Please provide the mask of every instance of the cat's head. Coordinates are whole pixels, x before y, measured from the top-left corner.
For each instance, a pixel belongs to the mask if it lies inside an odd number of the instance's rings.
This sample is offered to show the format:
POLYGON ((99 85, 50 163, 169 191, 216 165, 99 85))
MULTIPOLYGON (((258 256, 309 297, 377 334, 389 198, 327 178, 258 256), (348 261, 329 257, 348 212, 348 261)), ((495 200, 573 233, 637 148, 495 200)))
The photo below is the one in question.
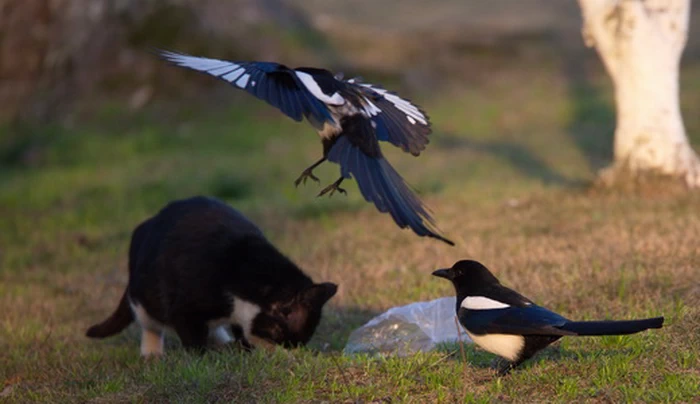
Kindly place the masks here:
POLYGON ((312 337, 320 321, 323 306, 337 291, 337 284, 328 283, 313 284, 303 290, 291 299, 274 303, 267 309, 258 314, 253 322, 252 329, 252 334, 267 341, 288 347, 294 347, 306 344, 312 337))

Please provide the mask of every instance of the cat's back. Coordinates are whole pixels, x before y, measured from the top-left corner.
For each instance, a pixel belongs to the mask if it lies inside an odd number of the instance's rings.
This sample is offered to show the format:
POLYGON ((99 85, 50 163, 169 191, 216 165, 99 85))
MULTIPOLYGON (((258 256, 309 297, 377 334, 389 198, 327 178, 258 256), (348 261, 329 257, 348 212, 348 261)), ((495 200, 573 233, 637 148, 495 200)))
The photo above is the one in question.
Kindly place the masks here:
POLYGON ((132 235, 132 246, 138 250, 139 245, 156 239, 163 242, 167 237, 177 236, 177 233, 186 234, 191 238, 204 234, 214 232, 226 232, 229 237, 263 236, 262 231, 252 222, 241 213, 230 206, 216 199, 202 196, 197 196, 171 202, 163 208, 154 216, 141 223, 134 231, 132 235))
POLYGON ((252 222, 239 211, 217 199, 203 196, 196 196, 190 198, 174 201, 165 206, 154 218, 157 226, 162 228, 165 232, 176 230, 181 227, 186 227, 188 232, 193 233, 224 229, 233 236, 263 235, 262 231, 252 222))
POLYGON ((131 272, 137 271, 142 273, 149 270, 160 259, 170 261, 186 256, 190 259, 201 259, 200 255, 210 255, 215 251, 224 251, 241 240, 248 238, 265 239, 261 230, 240 212, 217 199, 200 196, 170 202, 155 215, 141 223, 132 233, 129 255, 129 266, 131 272))

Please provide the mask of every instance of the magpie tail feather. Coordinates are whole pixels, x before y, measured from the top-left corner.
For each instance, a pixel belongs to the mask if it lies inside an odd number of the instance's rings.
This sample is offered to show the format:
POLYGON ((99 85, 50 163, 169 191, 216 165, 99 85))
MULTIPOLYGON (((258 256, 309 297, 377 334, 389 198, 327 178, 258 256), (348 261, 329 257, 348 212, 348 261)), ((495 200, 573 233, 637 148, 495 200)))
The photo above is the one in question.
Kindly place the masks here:
POLYGON ((337 163, 341 166, 341 174, 346 178, 354 177, 363 196, 368 202, 372 202, 380 212, 389 213, 398 226, 402 228, 410 227, 417 235, 431 237, 442 241, 450 245, 455 245, 452 241, 440 235, 427 207, 423 203, 415 194, 404 180, 380 153, 375 157, 369 156, 345 136, 341 136, 335 143, 328 154, 328 160, 337 163))
POLYGON ((575 333, 576 335, 583 336, 616 335, 634 334, 648 329, 657 328, 662 328, 664 317, 658 317, 649 319, 616 321, 591 321, 569 322, 558 328, 575 333))

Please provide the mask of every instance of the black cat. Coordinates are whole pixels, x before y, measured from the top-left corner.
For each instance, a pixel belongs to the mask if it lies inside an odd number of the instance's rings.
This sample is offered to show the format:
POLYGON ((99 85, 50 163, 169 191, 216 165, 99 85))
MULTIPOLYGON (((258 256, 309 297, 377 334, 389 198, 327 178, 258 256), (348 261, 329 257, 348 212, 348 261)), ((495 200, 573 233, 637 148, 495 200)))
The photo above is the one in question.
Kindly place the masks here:
POLYGON ((308 343, 320 321, 323 305, 337 292, 337 285, 330 283, 316 284, 268 241, 257 227, 239 212, 218 200, 205 197, 193 198, 171 202, 156 215, 140 224, 133 232, 129 253, 129 283, 116 310, 106 321, 89 328, 86 335, 92 338, 104 338, 120 332, 136 319, 142 328, 141 355, 161 354, 163 350, 163 332, 166 327, 174 330, 186 348, 203 349, 209 336, 220 344, 232 341, 229 329, 244 347, 251 348, 251 337, 256 337, 271 343, 292 347, 308 343))

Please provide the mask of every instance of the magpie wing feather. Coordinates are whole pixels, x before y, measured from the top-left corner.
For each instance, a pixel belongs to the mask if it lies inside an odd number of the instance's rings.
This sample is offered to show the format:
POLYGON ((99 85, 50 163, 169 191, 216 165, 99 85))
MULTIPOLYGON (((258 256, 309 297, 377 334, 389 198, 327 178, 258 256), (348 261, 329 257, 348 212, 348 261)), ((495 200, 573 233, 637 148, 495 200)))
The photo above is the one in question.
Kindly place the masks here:
POLYGON ((346 178, 355 177, 361 193, 367 201, 373 203, 380 212, 389 213, 397 225, 402 228, 410 227, 417 235, 432 237, 452 245, 455 243, 440 235, 433 218, 427 208, 411 189, 405 181, 393 168, 382 155, 379 146, 369 119, 361 115, 355 115, 341 120, 344 135, 338 138, 329 151, 327 159, 341 165, 341 175, 346 178))
POLYGON ((160 56, 166 60, 176 65, 205 73, 225 81, 233 86, 244 90, 256 97, 281 110, 284 114, 297 121, 301 121, 304 116, 312 122, 324 122, 332 119, 329 110, 323 102, 309 93, 308 89, 301 83, 293 70, 281 64, 270 62, 250 62, 230 61, 192 56, 182 53, 167 51, 159 51, 160 56))
POLYGON ((350 86, 354 86, 365 99, 375 105, 379 111, 374 116, 369 116, 376 125, 376 139, 389 142, 407 152, 417 156, 424 150, 429 142, 429 136, 432 131, 428 115, 414 104, 407 100, 400 97, 395 93, 389 91, 379 86, 366 83, 359 83, 354 80, 346 83, 350 86))
POLYGON ((524 308, 518 307, 511 307, 502 309, 484 310, 460 310, 458 316, 460 321, 471 332, 478 335, 491 334, 534 335, 576 335, 575 333, 561 329, 570 320, 539 306, 531 305, 524 308))

